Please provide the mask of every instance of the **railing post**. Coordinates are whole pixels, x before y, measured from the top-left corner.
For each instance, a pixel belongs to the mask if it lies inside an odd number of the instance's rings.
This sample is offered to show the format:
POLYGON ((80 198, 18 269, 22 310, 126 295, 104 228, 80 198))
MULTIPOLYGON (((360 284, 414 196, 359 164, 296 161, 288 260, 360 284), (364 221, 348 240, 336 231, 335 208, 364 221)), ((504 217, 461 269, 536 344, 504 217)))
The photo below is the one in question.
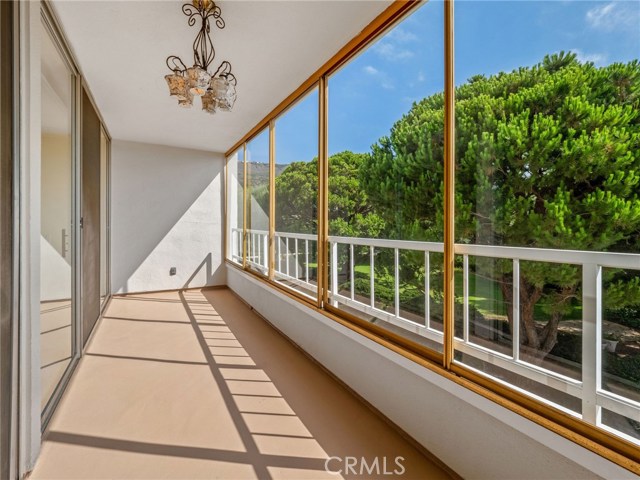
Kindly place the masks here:
POLYGON ((350 296, 351 300, 355 300, 354 278, 355 278, 354 271, 355 262, 354 259, 354 245, 350 243, 350 296))
POLYGON ((429 251, 425 251, 425 276, 424 280, 425 302, 425 324, 426 328, 430 328, 430 255, 429 251))
POLYGON ((370 245, 370 304, 372 308, 375 307, 374 281, 374 276, 375 278, 374 272, 375 268, 374 261, 374 247, 370 245))
POLYGON ((466 344, 469 340, 469 259, 466 253, 463 257, 463 339, 466 344))
POLYGON ((279 235, 274 235, 274 241, 276 242, 277 260, 277 271, 278 273, 282 273, 282 269, 281 260, 282 262, 281 255, 281 248, 280 243, 281 245, 281 239, 279 235))
POLYGON ((582 305, 583 316, 582 323, 582 382, 583 386, 582 401, 582 415, 584 420, 594 425, 599 425, 601 414, 601 409, 597 404, 597 391, 601 388, 602 334, 601 330, 602 324, 601 312, 602 294, 602 267, 595 264, 584 264, 582 268, 582 288, 583 292, 582 305))
POLYGON ((305 279, 306 283, 309 283, 309 244, 308 239, 305 239, 305 279))
POLYGON ((234 228, 231 231, 231 242, 230 242, 232 250, 231 253, 231 257, 233 260, 236 256, 237 242, 237 232, 234 228))
POLYGON ((513 288, 512 313, 512 352, 514 360, 518 361, 520 354, 520 304, 519 306, 520 298, 520 266, 519 259, 515 258, 513 260, 513 272, 512 276, 513 288))
POLYGON ((298 243, 298 239, 294 237, 295 247, 295 277, 297 281, 299 278, 299 256, 298 243))
MULTIPOLYGON (((331 286, 331 291, 333 292, 334 296, 338 294, 339 290, 338 283, 338 243, 334 242, 335 243, 330 243, 331 253, 331 273, 332 277, 331 286)), ((331 301, 334 306, 337 306, 337 301, 335 298, 331 301)))
POLYGON ((290 260, 289 249, 289 237, 285 237, 285 249, 286 253, 285 254, 286 266, 286 270, 285 271, 287 276, 290 276, 290 269, 289 264, 290 260))
POLYGON ((394 311, 396 317, 400 317, 400 304, 399 287, 400 289, 399 280, 399 249, 395 247, 394 252, 394 311))
POLYGON ((269 234, 265 234, 263 237, 263 264, 267 272, 266 272, 269 276, 269 257, 270 259, 269 250, 269 234))

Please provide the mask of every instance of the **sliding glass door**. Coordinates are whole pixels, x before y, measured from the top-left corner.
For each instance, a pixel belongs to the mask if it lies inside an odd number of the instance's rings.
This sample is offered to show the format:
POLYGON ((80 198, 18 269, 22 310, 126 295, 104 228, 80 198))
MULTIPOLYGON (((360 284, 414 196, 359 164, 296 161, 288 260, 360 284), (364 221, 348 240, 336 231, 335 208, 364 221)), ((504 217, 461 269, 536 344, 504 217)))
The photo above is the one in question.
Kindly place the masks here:
POLYGON ((74 146, 75 74, 48 26, 43 23, 41 35, 42 126, 41 131, 41 234, 40 243, 41 255, 40 290, 41 408, 45 410, 71 363, 75 353, 75 271, 76 245, 74 231, 76 214, 74 188, 76 184, 74 146))

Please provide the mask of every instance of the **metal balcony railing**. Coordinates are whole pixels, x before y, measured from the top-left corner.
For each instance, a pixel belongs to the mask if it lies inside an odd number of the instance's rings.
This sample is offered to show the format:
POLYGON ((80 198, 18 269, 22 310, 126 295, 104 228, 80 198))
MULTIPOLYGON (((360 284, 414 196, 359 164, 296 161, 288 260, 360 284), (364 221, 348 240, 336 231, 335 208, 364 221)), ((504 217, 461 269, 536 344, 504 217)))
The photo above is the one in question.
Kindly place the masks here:
MULTIPOLYGON (((629 381, 629 391, 637 394, 626 396, 603 388, 602 276, 604 268, 632 270, 640 270, 640 254, 456 244, 455 254, 462 257, 462 334, 454 338, 454 350, 575 398, 581 404, 580 413, 535 394, 540 401, 548 403, 592 424, 600 426, 640 445, 640 435, 633 436, 603 424, 601 420, 602 408, 640 423, 640 385, 629 381), (581 362, 575 365, 577 379, 527 361, 520 346, 520 265, 522 261, 579 266, 582 270, 582 316, 581 329, 582 345, 581 362), (469 296, 470 258, 500 259, 512 262, 512 326, 510 355, 475 341, 470 329, 469 296)), ((328 297, 333 306, 344 306, 439 344, 443 342, 443 333, 431 319, 431 295, 424 294, 424 318, 419 322, 402 309, 400 299, 400 263, 401 251, 422 252, 424 256, 424 292, 430 292, 431 260, 433 254, 444 253, 443 243, 329 236, 329 261, 330 288, 328 297), (380 249, 393 250, 394 308, 383 309, 376 305, 376 252, 380 249), (356 249, 368 249, 369 263, 369 291, 367 296, 358 293, 355 285, 356 249), (342 283, 349 288, 340 289, 340 271, 346 271, 349 278, 342 283), (348 270, 338 264, 349 262, 348 270)), ((275 254, 274 275, 276 280, 296 285, 306 290, 313 299, 316 288, 315 278, 309 271, 316 263, 317 235, 275 232, 275 254)), ((265 273, 268 271, 268 231, 247 230, 247 264, 265 273)), ((242 229, 232 229, 231 255, 234 260, 242 262, 242 229)), ((504 384, 504 379, 493 377, 504 384)))

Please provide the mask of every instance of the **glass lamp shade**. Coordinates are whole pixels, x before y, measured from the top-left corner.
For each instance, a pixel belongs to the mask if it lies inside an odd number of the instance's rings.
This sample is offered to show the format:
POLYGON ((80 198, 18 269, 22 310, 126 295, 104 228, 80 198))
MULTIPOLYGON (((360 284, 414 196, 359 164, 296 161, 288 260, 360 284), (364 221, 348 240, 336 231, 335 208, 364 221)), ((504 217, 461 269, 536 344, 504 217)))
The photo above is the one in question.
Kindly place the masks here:
POLYGON ((224 99, 227 95, 228 90, 230 85, 227 79, 223 77, 216 77, 211 80, 211 87, 216 100, 220 101, 224 99))
POLYGON ((166 75, 165 78, 169 87, 170 95, 176 97, 180 100, 187 99, 187 79, 180 73, 175 72, 172 74, 166 75))
POLYGON ((216 101, 213 92, 210 87, 206 92, 201 98, 202 104, 202 110, 210 114, 216 114, 216 101))
POLYGON ((228 91, 225 96, 221 99, 217 99, 217 105, 220 110, 225 111, 231 111, 233 107, 236 100, 237 96, 234 85, 229 85, 228 91))
POLYGON ((211 77, 211 75, 205 70, 197 66, 192 67, 187 69, 187 75, 189 82, 189 88, 192 95, 202 96, 206 93, 211 77))
POLYGON ((191 91, 186 91, 186 96, 183 98, 179 99, 178 104, 180 107, 185 108, 191 108, 193 105, 193 100, 194 96, 189 92, 191 91))

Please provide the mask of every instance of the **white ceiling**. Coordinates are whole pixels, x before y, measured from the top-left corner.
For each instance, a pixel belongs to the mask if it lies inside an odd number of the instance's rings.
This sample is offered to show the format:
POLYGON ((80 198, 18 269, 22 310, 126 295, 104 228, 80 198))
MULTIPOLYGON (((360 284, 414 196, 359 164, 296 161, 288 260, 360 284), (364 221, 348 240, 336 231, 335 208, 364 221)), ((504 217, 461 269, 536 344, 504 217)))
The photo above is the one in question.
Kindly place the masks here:
POLYGON ((223 152, 227 150, 390 4, 390 0, 328 1, 218 1, 226 27, 222 30, 212 29, 216 55, 213 66, 224 60, 230 61, 238 81, 238 99, 232 112, 219 112, 212 117, 200 110, 200 100, 195 98, 193 109, 186 110, 178 107, 176 101, 169 97, 164 77, 169 72, 165 64, 166 57, 171 54, 179 55, 189 65, 192 61, 191 47, 197 31, 197 27, 189 27, 181 9, 182 2, 168 1, 56 1, 52 2, 69 42, 112 137, 118 139, 223 152))

